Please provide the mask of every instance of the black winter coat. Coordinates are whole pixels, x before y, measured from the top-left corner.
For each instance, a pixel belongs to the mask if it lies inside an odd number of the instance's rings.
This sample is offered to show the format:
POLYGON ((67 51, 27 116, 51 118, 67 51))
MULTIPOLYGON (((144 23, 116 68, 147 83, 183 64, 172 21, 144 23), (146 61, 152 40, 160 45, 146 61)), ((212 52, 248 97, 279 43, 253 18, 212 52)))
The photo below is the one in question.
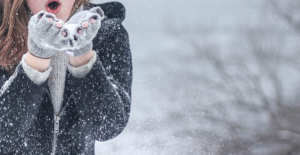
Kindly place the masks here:
MULTIPOLYGON (((128 36, 127 32, 122 25, 125 15, 125 9, 121 3, 115 2, 111 2, 97 5, 91 4, 85 7, 85 10, 95 6, 100 6, 103 10, 106 16, 100 29, 97 35, 93 41, 93 50, 98 51, 98 57, 96 62, 90 72, 83 78, 74 78, 67 70, 64 98, 62 110, 59 122, 59 132, 56 153, 58 155, 75 155, 79 154, 90 155, 94 155, 94 144, 95 140, 106 141, 115 137, 121 133, 128 122, 130 110, 131 98, 132 72, 132 62, 128 36)), ((43 155, 51 154, 54 129, 54 113, 47 82, 37 85, 30 80, 24 71, 22 65, 18 65, 12 77, 2 67, 0 70, 0 82, 1 86, 0 95, 0 155, 8 154, 43 155), (3 86, 6 81, 11 82, 5 89, 3 86)))

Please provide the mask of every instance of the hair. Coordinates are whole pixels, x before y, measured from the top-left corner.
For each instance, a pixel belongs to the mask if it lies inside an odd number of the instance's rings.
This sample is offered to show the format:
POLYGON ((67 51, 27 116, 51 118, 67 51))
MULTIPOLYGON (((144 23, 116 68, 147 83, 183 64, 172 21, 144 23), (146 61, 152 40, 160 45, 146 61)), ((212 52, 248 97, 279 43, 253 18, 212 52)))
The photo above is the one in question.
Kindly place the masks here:
MULTIPOLYGON (((27 28, 30 17, 30 10, 27 5, 26 0, 0 0, 0 58, 0 66, 4 67, 10 74, 12 74, 21 60, 23 55, 28 51, 27 40, 28 34, 28 30, 27 28)), ((71 10, 71 15, 75 13, 76 9, 84 4, 88 4, 90 0, 75 0, 72 11, 71 10)))

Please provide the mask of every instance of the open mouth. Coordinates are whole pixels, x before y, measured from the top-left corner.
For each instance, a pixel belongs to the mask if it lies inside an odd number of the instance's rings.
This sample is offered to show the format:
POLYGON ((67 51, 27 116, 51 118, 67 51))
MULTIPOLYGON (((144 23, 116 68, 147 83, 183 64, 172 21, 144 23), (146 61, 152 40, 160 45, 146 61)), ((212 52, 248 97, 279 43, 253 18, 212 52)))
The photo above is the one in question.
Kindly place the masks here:
POLYGON ((59 12, 60 11, 60 7, 61 5, 59 0, 49 0, 47 3, 46 8, 47 12, 55 14, 59 12))
POLYGON ((48 7, 52 10, 56 10, 60 4, 58 2, 54 1, 50 3, 49 2, 48 7))

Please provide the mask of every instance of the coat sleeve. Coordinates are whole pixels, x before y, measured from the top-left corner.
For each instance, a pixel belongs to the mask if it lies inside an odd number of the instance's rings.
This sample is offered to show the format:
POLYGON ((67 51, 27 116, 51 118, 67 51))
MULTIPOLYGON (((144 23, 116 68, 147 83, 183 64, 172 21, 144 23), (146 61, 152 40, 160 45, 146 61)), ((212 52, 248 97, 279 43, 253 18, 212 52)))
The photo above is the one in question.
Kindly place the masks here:
MULTIPOLYGON (((122 132, 128 122, 130 110, 131 100, 132 70, 132 60, 127 31, 125 29, 120 22, 115 24, 119 26, 110 30, 105 39, 101 41, 97 39, 93 42, 94 46, 98 52, 97 59, 90 72, 83 78, 77 78, 68 73, 67 76, 68 82, 75 99, 77 110, 79 112, 80 118, 76 128, 76 130, 86 130, 78 133, 89 132, 95 140, 104 141, 114 138, 122 132)), ((105 33, 107 32, 99 31, 99 33, 105 33)))
POLYGON ((41 103, 46 92, 46 85, 45 83, 38 85, 36 84, 28 77, 20 63, 17 67, 13 75, 11 76, 1 67, 0 74, 1 89, 0 92, 0 150, 1 154, 11 149, 16 150, 12 147, 21 147, 19 146, 14 146, 22 140, 25 132, 28 130, 33 121, 33 119, 38 111, 41 103))

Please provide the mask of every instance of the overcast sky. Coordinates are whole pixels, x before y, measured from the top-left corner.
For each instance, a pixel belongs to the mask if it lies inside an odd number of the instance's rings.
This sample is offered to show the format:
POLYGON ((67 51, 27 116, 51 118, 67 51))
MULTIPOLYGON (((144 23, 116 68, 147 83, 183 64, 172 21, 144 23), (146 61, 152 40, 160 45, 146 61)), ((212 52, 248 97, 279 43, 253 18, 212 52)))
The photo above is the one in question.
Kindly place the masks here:
MULTIPOLYGON (((238 25, 241 23, 250 23, 256 20, 259 16, 261 0, 229 0, 225 1, 215 0, 123 0, 118 2, 123 3, 126 8, 126 18, 123 24, 130 34, 131 46, 133 53, 138 51, 144 53, 150 51, 157 50, 153 47, 161 47, 167 41, 164 37, 164 33, 163 28, 164 22, 172 22, 173 24, 186 25, 188 28, 194 25, 209 26, 214 27, 215 31, 231 29, 238 29, 238 25)), ((92 2, 97 3, 109 2, 110 1, 96 0, 92 0, 92 2)))

